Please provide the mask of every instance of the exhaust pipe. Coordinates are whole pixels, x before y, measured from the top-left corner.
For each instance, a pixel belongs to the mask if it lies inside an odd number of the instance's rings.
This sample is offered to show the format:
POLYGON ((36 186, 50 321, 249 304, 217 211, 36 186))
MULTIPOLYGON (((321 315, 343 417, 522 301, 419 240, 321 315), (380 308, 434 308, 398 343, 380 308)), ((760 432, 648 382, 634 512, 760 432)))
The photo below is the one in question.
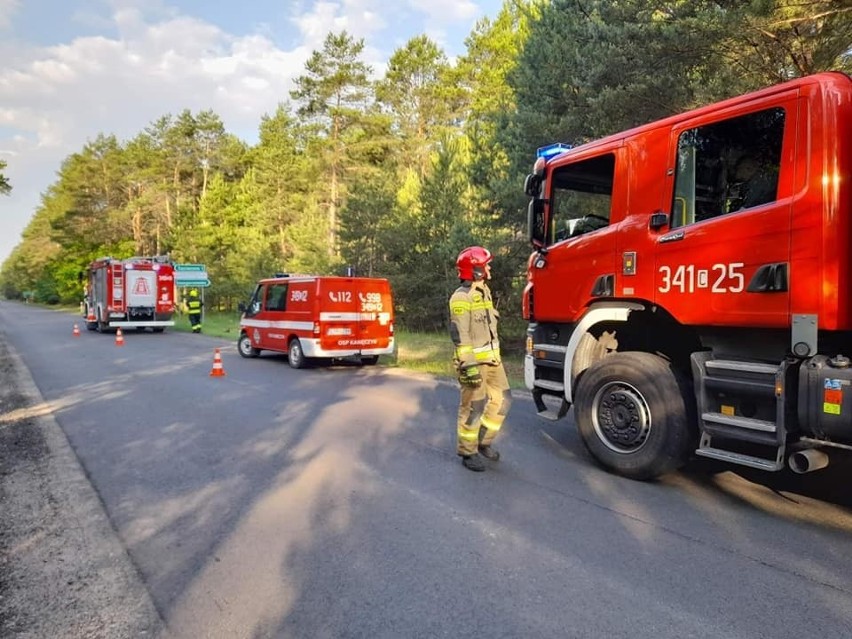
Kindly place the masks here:
POLYGON ((788 465, 795 473, 802 474, 825 468, 829 463, 829 456, 824 452, 817 449, 805 449, 791 454, 788 459, 788 465))

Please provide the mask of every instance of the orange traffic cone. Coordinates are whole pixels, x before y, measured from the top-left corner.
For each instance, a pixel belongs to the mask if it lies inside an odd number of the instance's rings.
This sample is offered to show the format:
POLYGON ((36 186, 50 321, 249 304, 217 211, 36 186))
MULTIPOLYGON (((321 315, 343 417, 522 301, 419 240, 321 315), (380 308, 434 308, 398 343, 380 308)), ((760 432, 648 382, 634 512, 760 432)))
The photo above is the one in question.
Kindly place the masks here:
POLYGON ((216 347, 214 354, 214 360, 212 369, 209 375, 214 377, 225 376, 226 374, 223 367, 221 358, 220 349, 216 347))
POLYGON ((116 346, 122 346, 124 345, 124 341, 123 334, 121 330, 121 328, 118 328, 116 332, 115 343, 116 346))
POLYGON ((72 333, 74 337, 78 337, 80 336, 80 332, 79 328, 77 324, 74 324, 73 327, 73 333, 72 333))

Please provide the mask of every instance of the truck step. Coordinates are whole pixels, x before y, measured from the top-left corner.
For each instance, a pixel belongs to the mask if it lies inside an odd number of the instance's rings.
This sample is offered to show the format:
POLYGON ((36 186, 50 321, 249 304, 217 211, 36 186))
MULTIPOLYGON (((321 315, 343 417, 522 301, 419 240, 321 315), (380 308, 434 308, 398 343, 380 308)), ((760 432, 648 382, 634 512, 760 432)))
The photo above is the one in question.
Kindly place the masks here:
POLYGON ((563 385, 559 383, 546 380, 536 380, 532 394, 538 415, 543 418, 551 421, 555 421, 565 416, 570 408, 571 405, 560 392, 559 395, 548 393, 546 394, 551 398, 550 403, 546 403, 544 399, 545 394, 542 390, 544 383, 550 384, 546 388, 555 391, 562 391, 563 385), (560 402, 558 408, 554 407, 557 399, 560 402))
POLYGON ((776 471, 783 468, 783 462, 733 452, 721 449, 709 447, 705 448, 700 448, 695 451, 697 455, 705 457, 737 464, 768 471, 776 471))
POLYGON ((550 407, 538 411, 537 415, 542 418, 551 421, 556 421, 565 416, 570 408, 570 404, 563 400, 561 406, 557 409, 550 407))
POLYGON ((730 426, 770 433, 776 433, 776 428, 775 422, 738 416, 733 416, 715 412, 706 412, 701 415, 703 421, 730 426))

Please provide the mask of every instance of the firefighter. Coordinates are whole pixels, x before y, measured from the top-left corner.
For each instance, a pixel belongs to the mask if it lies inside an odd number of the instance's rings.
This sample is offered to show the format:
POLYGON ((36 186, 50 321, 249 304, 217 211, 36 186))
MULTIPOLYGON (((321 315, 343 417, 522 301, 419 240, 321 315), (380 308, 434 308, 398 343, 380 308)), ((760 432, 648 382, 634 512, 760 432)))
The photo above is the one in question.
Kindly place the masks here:
POLYGON ((200 333, 202 328, 201 323, 203 302, 201 301, 197 290, 194 289, 189 292, 189 299, 187 303, 187 312, 189 317, 192 333, 200 333))
POLYGON ((505 419, 511 405, 511 395, 506 373, 501 361, 497 327, 498 313, 494 307, 487 281, 490 277, 490 263, 494 256, 487 249, 474 245, 461 251, 456 262, 460 285, 450 298, 450 335, 455 347, 454 361, 461 389, 457 425, 457 452, 466 468, 478 472, 486 470, 483 458, 493 461, 499 460, 500 455, 492 444, 505 419))

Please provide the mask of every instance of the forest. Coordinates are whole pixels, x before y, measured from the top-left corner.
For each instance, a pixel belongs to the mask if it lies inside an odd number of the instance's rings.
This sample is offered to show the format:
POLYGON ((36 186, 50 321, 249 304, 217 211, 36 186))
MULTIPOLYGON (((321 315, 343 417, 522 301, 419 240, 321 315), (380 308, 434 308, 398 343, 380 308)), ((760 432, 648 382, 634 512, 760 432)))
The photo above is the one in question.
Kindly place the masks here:
MULTIPOLYGON (((63 161, 54 183, 47 187, 20 241, 0 269, 0 295, 19 300, 28 291, 45 304, 75 304, 82 298, 79 275, 93 258, 168 255, 176 262, 206 263, 213 284, 205 293, 208 305, 228 311, 247 298, 257 279, 277 272, 333 274, 352 269, 358 275, 390 278, 395 294, 397 322, 409 330, 436 330, 446 325, 446 300, 458 283, 454 263, 460 249, 475 243, 494 252, 493 286, 500 309, 520 322, 520 298, 529 251, 525 229, 527 201, 521 189, 538 147, 555 141, 575 145, 743 92, 825 70, 852 72, 852 0, 506 0, 498 15, 480 20, 466 39, 464 54, 453 60, 427 36, 414 37, 393 53, 381 78, 362 60, 365 43, 344 32, 328 33, 320 50, 313 51, 288 95, 258 123, 257 144, 250 145, 228 132, 214 111, 165 113, 127 141, 105 131, 63 161)), ((0 197, 12 189, 0 166, 0 197)))

